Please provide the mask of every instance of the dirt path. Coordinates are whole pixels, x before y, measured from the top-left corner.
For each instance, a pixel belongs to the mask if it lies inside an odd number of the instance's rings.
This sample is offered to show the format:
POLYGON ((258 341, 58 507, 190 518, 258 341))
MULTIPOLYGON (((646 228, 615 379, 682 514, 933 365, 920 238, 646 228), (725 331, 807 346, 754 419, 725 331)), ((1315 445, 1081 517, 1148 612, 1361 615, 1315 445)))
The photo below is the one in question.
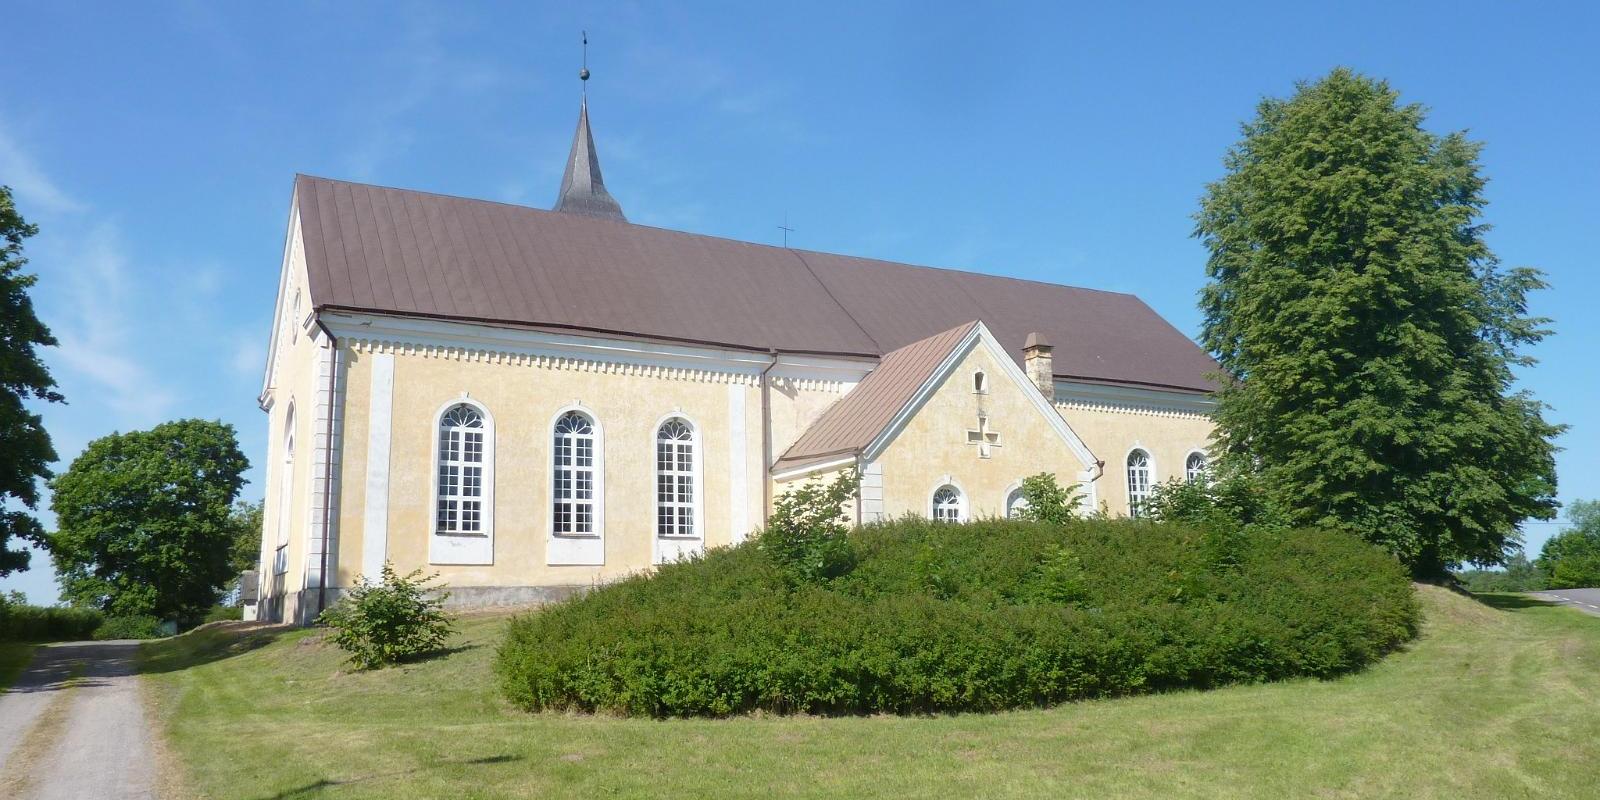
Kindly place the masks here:
POLYGON ((38 648, 34 660, 9 691, 0 696, 0 797, 22 800, 64 800, 80 798, 103 798, 110 800, 155 798, 150 731, 133 668, 138 642, 114 641, 53 644, 38 648))

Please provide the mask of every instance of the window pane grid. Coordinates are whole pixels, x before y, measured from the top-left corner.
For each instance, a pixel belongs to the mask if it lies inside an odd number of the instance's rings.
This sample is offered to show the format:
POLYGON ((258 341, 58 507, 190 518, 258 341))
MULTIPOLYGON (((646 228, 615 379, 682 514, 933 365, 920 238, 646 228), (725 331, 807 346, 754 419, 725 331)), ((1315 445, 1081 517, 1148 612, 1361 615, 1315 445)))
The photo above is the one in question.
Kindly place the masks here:
POLYGON ((961 522, 961 496, 959 491, 952 486, 947 485, 939 488, 935 493, 933 499, 933 520, 941 522, 961 522))
POLYGON ((553 531, 558 534, 590 534, 594 532, 594 430, 592 422, 585 416, 576 412, 569 412, 556 421, 553 437, 553 531))
POLYGON ((658 430, 656 453, 657 477, 657 536, 695 536, 695 497, 693 431, 682 419, 667 420, 658 430))
POLYGON ((1127 478, 1130 516, 1139 517, 1143 515, 1143 507, 1149 496, 1150 488, 1150 474, 1148 454, 1141 450, 1137 450, 1129 455, 1127 463, 1127 478))
POLYGON ((480 413, 468 404, 453 406, 440 420, 437 477, 436 532, 443 534, 477 534, 483 530, 482 498, 485 445, 484 421, 480 413))

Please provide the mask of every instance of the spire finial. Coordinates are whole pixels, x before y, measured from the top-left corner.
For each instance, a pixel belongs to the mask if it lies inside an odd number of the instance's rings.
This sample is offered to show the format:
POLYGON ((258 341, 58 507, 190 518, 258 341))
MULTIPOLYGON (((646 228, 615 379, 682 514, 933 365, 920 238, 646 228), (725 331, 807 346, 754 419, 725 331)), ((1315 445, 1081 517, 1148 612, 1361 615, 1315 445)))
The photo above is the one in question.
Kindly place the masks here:
POLYGON ((582 66, 579 73, 580 80, 582 81, 583 93, 586 98, 586 85, 591 73, 587 68, 587 34, 585 29, 582 33, 582 66))

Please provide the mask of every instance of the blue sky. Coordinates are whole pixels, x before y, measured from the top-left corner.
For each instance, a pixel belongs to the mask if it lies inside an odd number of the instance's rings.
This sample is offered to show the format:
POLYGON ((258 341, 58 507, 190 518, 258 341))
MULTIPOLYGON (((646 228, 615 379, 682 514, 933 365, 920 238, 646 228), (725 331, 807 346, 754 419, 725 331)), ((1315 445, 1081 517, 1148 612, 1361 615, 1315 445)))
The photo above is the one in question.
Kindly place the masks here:
MULTIPOLYGON (((1533 301, 1557 330, 1523 380, 1571 426, 1559 458, 1562 500, 1600 497, 1596 348, 1600 343, 1600 276, 1592 265, 1599 231, 1600 7, 1587 3, 1009 4, 997 9, 904 3, 682 5, 587 3, 479 5, 377 4, 16 4, 6 10, 6 79, 0 82, 0 177, 43 233, 28 242, 39 310, 63 343, 45 355, 71 404, 43 409, 65 465, 93 437, 189 415, 233 422, 251 459, 263 459, 265 418, 256 405, 294 172, 548 207, 554 198, 578 106, 578 30, 590 30, 591 114, 608 185, 635 222, 775 244, 786 214, 795 246, 1134 292, 1186 332, 1196 333, 1204 251, 1190 235, 1196 201, 1257 101, 1342 64, 1391 81, 1408 99, 1429 105, 1435 131, 1465 129, 1484 142, 1492 245, 1508 264, 1543 267, 1555 288, 1533 301)), ((30 572, 0 580, 42 602, 55 596, 46 558, 30 572)), ((1538 524, 1527 535, 1534 548, 1557 527, 1538 524)), ((252 469, 245 497, 261 497, 261 472, 252 469)))

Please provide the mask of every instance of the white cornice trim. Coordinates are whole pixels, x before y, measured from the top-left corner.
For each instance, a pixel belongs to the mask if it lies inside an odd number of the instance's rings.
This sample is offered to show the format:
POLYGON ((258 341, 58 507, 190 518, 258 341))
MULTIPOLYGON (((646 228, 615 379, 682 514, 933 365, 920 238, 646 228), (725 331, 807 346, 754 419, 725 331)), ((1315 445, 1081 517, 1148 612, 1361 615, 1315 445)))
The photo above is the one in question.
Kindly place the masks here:
MULTIPOLYGON (((600 371, 665 374, 668 370, 673 376, 752 385, 774 358, 766 354, 727 349, 670 345, 611 338, 498 327, 480 324, 334 311, 325 311, 319 316, 333 333, 358 348, 384 352, 454 355, 471 359, 557 366, 573 364, 602 365, 600 371)), ((829 359, 820 357, 779 355, 772 372, 792 380, 838 386, 853 385, 876 365, 876 360, 829 359)))
POLYGON ((855 464, 857 460, 856 454, 850 454, 840 458, 812 463, 782 471, 776 471, 771 474, 774 481, 782 482, 855 464))
POLYGON ((1172 416, 1209 417, 1216 407, 1214 395, 1123 386, 1117 386, 1058 380, 1056 384, 1056 406, 1172 416))
POLYGON ((278 353, 283 323, 285 297, 294 246, 300 232, 300 219, 297 187, 292 194, 287 228, 280 269, 280 277, 269 336, 269 345, 264 366, 262 387, 258 397, 258 405, 265 411, 269 411, 273 403, 272 392, 278 361, 278 353))

